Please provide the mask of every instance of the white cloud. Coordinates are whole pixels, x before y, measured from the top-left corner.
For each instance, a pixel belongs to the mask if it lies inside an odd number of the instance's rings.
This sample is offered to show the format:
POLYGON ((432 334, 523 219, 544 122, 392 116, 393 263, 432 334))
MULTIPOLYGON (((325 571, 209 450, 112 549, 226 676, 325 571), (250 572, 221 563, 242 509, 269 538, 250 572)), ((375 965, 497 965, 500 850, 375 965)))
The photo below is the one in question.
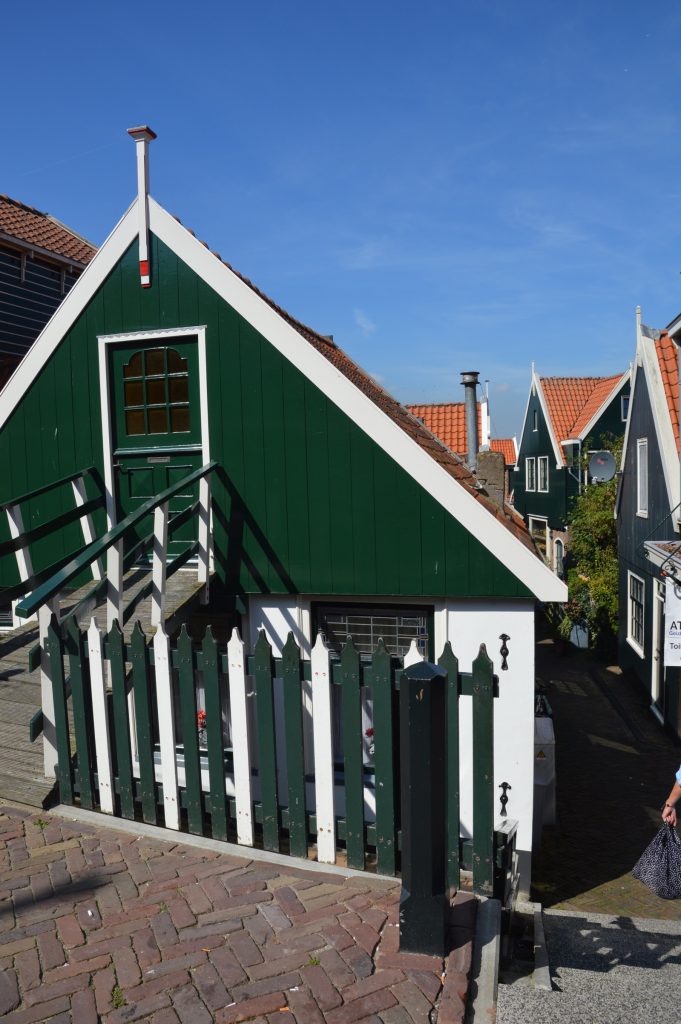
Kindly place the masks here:
POLYGON ((367 315, 364 311, 359 308, 353 308, 353 314, 355 322, 366 337, 376 330, 376 325, 367 315))

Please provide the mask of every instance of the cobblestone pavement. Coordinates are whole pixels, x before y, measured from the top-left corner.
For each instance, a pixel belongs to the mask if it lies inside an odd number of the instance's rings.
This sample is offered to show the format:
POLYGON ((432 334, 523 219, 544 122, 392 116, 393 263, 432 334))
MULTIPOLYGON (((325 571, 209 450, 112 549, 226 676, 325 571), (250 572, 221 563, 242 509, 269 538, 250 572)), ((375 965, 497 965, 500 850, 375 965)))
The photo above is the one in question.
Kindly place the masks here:
POLYGON ((144 1021, 162 1024, 251 1021, 255 1024, 410 1024, 453 1024, 462 1020, 470 967, 476 900, 460 893, 453 906, 451 935, 453 951, 447 959, 398 952, 398 885, 393 881, 316 872, 199 849, 102 827, 69 822, 59 816, 0 806, 0 1017, 15 1024, 47 1021, 51 1024, 144 1021))
POLYGON ((678 744, 667 735, 649 710, 649 696, 617 668, 604 666, 586 652, 571 650, 563 655, 548 638, 537 645, 537 674, 544 684, 554 713, 557 763, 557 825, 545 831, 541 850, 533 869, 534 898, 547 907, 631 917, 676 920, 681 919, 680 903, 661 900, 630 875, 631 869, 660 826, 660 808, 670 790, 681 758, 678 744))

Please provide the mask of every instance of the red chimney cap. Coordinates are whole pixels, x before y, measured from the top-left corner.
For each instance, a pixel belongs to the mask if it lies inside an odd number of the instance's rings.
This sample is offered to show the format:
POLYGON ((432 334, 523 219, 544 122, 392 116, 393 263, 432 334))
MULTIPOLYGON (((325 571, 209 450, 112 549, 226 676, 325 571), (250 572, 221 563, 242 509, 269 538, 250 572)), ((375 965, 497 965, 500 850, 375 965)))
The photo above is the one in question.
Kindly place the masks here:
POLYGON ((151 141, 157 138, 156 133, 146 125, 141 125, 143 126, 134 127, 127 130, 127 133, 136 141, 139 139, 143 139, 146 141, 151 141))

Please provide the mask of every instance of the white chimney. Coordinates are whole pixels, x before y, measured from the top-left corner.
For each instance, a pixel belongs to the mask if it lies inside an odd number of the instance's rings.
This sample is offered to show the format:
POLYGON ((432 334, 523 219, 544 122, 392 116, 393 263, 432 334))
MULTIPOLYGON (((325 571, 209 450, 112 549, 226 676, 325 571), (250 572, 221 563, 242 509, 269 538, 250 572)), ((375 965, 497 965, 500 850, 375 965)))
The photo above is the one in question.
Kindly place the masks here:
POLYGON ((156 134, 147 125, 128 129, 128 133, 136 143, 137 169, 138 205, 139 239, 139 266, 141 287, 146 288, 151 286, 149 251, 149 226, 148 203, 149 184, 148 167, 148 144, 156 138, 156 134))

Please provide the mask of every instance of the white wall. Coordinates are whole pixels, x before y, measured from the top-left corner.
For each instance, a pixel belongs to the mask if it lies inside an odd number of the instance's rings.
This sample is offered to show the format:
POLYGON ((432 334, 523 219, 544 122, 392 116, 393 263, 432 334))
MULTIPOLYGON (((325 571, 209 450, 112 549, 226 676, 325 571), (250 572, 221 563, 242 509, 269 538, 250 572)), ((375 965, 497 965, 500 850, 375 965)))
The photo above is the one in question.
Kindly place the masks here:
MULTIPOLYGON (((499 679, 499 696, 494 703, 495 757, 495 822, 501 806, 496 799, 501 793, 498 785, 505 780, 511 785, 507 807, 508 817, 519 822, 517 845, 519 851, 520 889, 524 896, 529 894, 531 865, 534 768, 534 601, 449 600, 435 605, 435 650, 438 655, 448 639, 458 659, 461 671, 470 672, 481 643, 485 644, 499 679), (501 672, 500 639, 502 633, 509 634, 508 671, 501 672)), ((461 736, 461 821, 464 834, 469 834, 472 827, 472 731, 471 698, 462 697, 460 706, 461 736)))

